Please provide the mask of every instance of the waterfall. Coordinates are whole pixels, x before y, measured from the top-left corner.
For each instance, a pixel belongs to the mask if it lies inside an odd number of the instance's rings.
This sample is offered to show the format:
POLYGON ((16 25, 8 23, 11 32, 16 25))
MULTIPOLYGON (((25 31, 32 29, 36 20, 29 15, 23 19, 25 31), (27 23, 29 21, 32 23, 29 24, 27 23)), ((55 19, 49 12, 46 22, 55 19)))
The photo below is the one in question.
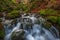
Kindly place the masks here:
MULTIPOLYGON (((17 24, 16 25, 12 25, 10 27, 13 26, 12 30, 11 28, 9 29, 9 25, 8 24, 6 24, 4 26, 5 27, 5 30, 6 32, 5 33, 6 33, 6 35, 5 37, 4 40, 13 40, 11 39, 12 34, 14 31, 19 30, 21 29, 21 27, 23 27, 22 29, 25 31, 25 40, 59 40, 57 37, 54 37, 54 35, 50 31, 42 27, 40 24, 37 24, 37 23, 33 23, 37 21, 37 18, 34 17, 34 16, 30 17, 30 16, 28 16, 26 17, 24 16, 24 17, 22 17, 22 19, 20 19, 21 21, 17 21, 17 24), (31 26, 32 25, 32 28, 30 28, 31 26), (31 21, 29 21, 31 19, 31 21), (21 24, 23 25, 21 26, 21 24), (30 26, 29 23, 30 23, 30 26), (23 19, 23 20, 22 20, 23 19), (22 22, 21 22, 22 21, 22 22), (33 24, 33 25, 32 24, 33 24)), ((18 20, 18 19, 17 20, 18 20)), ((18 39, 17 39, 18 40, 18 39)))
MULTIPOLYGON (((14 30, 19 30, 21 23, 18 22, 16 26, 16 27, 13 28, 12 31, 5 36, 5 40, 11 40, 11 36, 12 32, 16 31, 14 30)), ((8 33, 10 30, 9 31, 6 30, 8 33)), ((6 29, 8 29, 7 27, 6 29)))
POLYGON ((52 32, 50 32, 47 30, 43 28, 41 28, 41 26, 35 24, 33 27, 32 32, 27 35, 26 39, 29 40, 56 40, 58 39, 54 37, 51 33, 52 32), (42 33, 41 34, 41 32, 42 32, 42 33))

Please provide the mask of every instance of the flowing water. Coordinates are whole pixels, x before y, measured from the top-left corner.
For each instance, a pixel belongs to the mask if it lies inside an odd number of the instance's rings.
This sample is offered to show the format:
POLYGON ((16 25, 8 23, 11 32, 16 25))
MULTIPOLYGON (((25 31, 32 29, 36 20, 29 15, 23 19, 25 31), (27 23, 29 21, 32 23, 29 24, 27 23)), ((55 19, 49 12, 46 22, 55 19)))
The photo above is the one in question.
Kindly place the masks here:
MULTIPOLYGON (((19 21, 17 18, 17 23, 16 24, 12 24, 12 26, 10 22, 8 23, 9 22, 5 23, 4 21, 5 34, 5 36, 4 40, 12 40, 11 37, 13 32, 17 30, 23 29, 25 32, 25 40, 59 40, 59 38, 58 38, 53 35, 55 33, 53 33, 46 29, 42 27, 43 26, 38 23, 37 22, 37 18, 36 18, 33 16, 30 17, 30 16, 25 17, 24 15, 19 21), (21 26, 22 23, 23 26, 21 26)), ((10 21, 10 20, 9 19, 9 21, 10 21)), ((57 30, 57 32, 58 32, 58 31, 57 30)), ((57 33, 56 32, 56 34, 57 34, 57 33)), ((17 38, 17 40, 18 40, 18 39, 17 38)))

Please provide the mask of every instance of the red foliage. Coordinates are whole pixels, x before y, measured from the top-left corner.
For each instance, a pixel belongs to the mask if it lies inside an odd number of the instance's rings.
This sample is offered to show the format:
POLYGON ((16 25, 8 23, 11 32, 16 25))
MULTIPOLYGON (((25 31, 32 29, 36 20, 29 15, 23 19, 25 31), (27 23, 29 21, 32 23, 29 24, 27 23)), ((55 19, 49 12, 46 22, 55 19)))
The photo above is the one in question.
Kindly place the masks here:
POLYGON ((22 1, 20 0, 16 0, 17 3, 18 1, 18 3, 22 1))
POLYGON ((41 4, 40 8, 45 9, 46 9, 46 5, 44 4, 45 3, 41 4))
POLYGON ((44 3, 42 4, 36 8, 30 10, 32 11, 29 12, 35 13, 39 13, 37 12, 41 9, 46 9, 46 5, 44 3))

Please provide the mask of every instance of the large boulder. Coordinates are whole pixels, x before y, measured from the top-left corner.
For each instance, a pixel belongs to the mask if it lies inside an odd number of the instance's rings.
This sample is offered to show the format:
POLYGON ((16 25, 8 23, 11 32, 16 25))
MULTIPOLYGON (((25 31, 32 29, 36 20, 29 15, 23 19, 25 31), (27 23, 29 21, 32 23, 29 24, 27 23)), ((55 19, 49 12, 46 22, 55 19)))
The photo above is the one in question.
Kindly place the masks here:
POLYGON ((5 33, 4 28, 2 23, 0 23, 0 40, 4 40, 4 37, 5 33))
POLYGON ((28 28, 26 29, 31 29, 33 24, 32 25, 32 21, 29 17, 25 16, 24 17, 20 19, 22 19, 21 22, 24 30, 25 29, 28 28))
POLYGON ((19 30, 15 30, 12 34, 11 38, 13 39, 11 40, 24 40, 26 38, 24 37, 25 31, 21 29, 19 30))

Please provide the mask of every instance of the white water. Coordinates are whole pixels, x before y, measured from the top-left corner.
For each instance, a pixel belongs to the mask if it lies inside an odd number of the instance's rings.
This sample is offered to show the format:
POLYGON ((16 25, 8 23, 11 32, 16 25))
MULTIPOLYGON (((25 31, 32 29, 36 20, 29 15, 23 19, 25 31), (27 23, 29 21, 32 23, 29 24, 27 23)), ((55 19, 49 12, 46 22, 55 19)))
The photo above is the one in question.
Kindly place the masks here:
MULTIPOLYGON (((26 29, 22 29, 25 30, 25 37, 26 39, 24 40, 60 40, 58 38, 54 37, 52 33, 46 29, 42 27, 42 26, 38 24, 34 24, 32 27, 32 29, 28 29, 27 31, 27 29, 25 25, 23 25, 26 29)), ((20 29, 21 25, 21 22, 17 22, 17 25, 15 26, 10 30, 7 28, 4 29, 8 29, 4 31, 8 32, 4 39, 5 40, 11 40, 11 36, 14 31, 16 30, 20 30, 21 28, 20 29), (9 31, 10 31, 10 32, 9 33, 9 31)), ((35 17, 31 17, 30 18, 32 21, 33 24, 36 20, 36 18, 35 17)), ((5 27, 7 27, 6 25, 5 27)), ((17 38, 17 40, 18 40, 18 39, 17 38)))
POLYGON ((28 40, 56 40, 58 39, 54 37, 51 33, 52 32, 50 32, 47 30, 43 28, 41 30, 41 26, 35 24, 33 27, 32 32, 27 35, 26 38, 28 40), (41 34, 41 31, 45 31, 43 32, 41 34), (40 27, 40 28, 39 29, 39 27, 40 27), (35 36, 32 36, 33 35, 35 36))
POLYGON ((11 40, 11 38, 12 32, 16 31, 14 30, 19 30, 21 23, 17 23, 16 27, 13 28, 13 29, 10 33, 5 36, 5 40, 11 40))

